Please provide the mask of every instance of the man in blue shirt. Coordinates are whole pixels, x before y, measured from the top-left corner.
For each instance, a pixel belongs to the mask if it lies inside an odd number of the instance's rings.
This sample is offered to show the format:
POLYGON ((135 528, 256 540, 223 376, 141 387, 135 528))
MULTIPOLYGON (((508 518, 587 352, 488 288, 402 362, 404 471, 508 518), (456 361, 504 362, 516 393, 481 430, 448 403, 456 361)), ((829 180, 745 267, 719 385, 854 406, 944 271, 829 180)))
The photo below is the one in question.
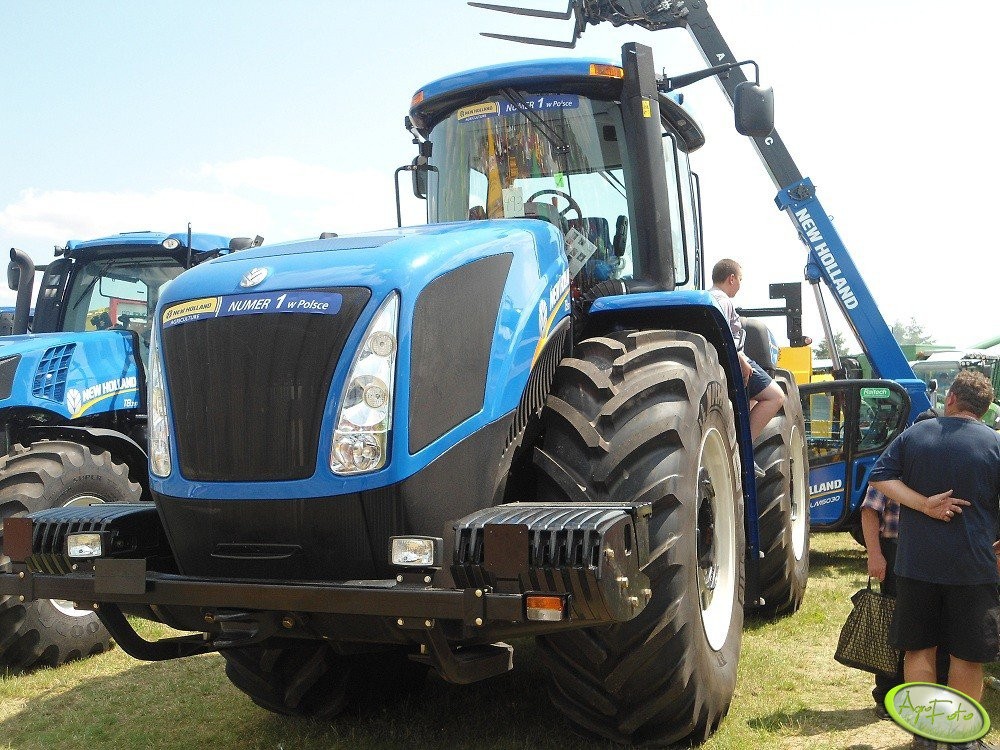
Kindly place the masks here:
POLYGON ((980 421, 994 397, 992 385, 982 373, 964 370, 956 377, 946 397, 943 417, 913 424, 891 443, 873 468, 871 485, 901 505, 896 565, 897 603, 890 636, 895 646, 905 652, 904 675, 907 682, 935 682, 935 655, 939 643, 951 654, 948 685, 980 701, 983 693, 983 664, 1000 659, 1000 576, 994 551, 1000 513, 1000 435, 980 421))

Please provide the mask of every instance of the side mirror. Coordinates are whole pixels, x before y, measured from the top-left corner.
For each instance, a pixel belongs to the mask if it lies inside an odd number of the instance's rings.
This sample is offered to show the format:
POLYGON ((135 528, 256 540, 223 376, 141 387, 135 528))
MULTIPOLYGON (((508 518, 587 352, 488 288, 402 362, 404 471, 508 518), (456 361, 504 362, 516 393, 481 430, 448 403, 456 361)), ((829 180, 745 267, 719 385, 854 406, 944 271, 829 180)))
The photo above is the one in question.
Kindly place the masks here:
POLYGON ((743 135, 754 137, 766 137, 774 130, 774 115, 773 88, 762 89, 758 84, 746 81, 736 85, 734 100, 735 125, 738 132, 743 135))
POLYGON ((938 388, 938 383, 936 378, 932 378, 929 382, 926 390, 930 393, 935 393, 938 388))
POLYGON ((613 252, 616 257, 620 258, 624 256, 625 252, 628 233, 628 218, 624 215, 619 215, 616 221, 616 225, 615 234, 612 243, 613 252))
POLYGON ((413 160, 411 169, 413 192, 414 196, 420 199, 426 199, 428 190, 428 176, 430 169, 425 160, 421 163, 421 157, 417 157, 413 160))

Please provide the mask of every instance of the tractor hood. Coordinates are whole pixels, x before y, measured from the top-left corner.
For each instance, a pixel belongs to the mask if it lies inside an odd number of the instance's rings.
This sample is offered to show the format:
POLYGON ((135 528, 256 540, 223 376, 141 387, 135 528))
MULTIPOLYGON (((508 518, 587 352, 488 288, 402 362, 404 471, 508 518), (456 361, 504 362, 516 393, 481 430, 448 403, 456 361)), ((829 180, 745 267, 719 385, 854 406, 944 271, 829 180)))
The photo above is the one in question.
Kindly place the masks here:
POLYGON ((266 246, 224 256, 184 272, 163 289, 157 310, 158 355, 165 374, 166 411, 174 411, 170 475, 151 479, 154 491, 174 497, 205 498, 259 497, 320 497, 387 486, 407 479, 454 446, 517 410, 534 363, 557 329, 564 336, 570 279, 562 237, 555 225, 535 219, 508 219, 433 225, 266 246), (397 342, 395 372, 383 377, 394 382, 388 464, 369 473, 335 474, 329 462, 341 401, 348 383, 368 375, 348 375, 375 315, 386 303, 393 307, 390 340, 397 342))
POLYGON ((534 220, 501 220, 475 223, 463 222, 422 226, 330 238, 269 245, 232 254, 191 270, 176 279, 163 293, 161 306, 181 301, 222 295, 260 293, 298 289, 315 289, 359 285, 369 288, 379 300, 393 288, 405 297, 409 291, 417 291, 439 275, 478 258, 510 250, 510 245, 559 246, 556 229, 545 222, 534 220))

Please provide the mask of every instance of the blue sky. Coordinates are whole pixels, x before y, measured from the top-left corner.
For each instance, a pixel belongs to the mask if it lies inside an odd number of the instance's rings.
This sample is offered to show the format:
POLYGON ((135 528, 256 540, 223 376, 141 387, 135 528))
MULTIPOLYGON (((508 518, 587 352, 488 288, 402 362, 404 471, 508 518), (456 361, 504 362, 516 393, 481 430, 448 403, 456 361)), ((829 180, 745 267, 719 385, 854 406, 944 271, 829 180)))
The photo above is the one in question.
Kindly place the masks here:
MULTIPOLYGON (((5 73, 0 80, 0 248, 21 247, 42 264, 65 241, 131 230, 182 231, 190 220, 196 230, 285 240, 394 226, 393 169, 411 160, 415 150, 402 126, 411 95, 423 84, 450 72, 508 60, 561 55, 615 57, 624 41, 651 44, 658 67, 680 74, 703 66, 687 32, 591 27, 572 53, 480 38, 483 29, 566 39, 569 24, 509 17, 468 8, 461 0, 275 3, 258 0, 144 3, 12 1, 0 4, 5 73)), ((1000 332, 994 316, 996 245, 993 235, 998 154, 993 114, 995 29, 1000 25, 999 4, 983 0, 952 6, 936 0, 711 0, 709 7, 737 55, 759 61, 763 84, 775 87, 777 127, 802 172, 817 183, 819 194, 889 321, 916 319, 941 343, 965 345, 1000 332)), ((745 306, 768 305, 767 283, 799 280, 806 254, 787 218, 773 207, 774 189, 749 142, 736 135, 718 84, 705 80, 684 90, 709 139, 694 161, 702 179, 708 259, 733 256, 745 265, 745 288, 737 302, 745 306)), ((422 221, 422 206, 410 198, 403 208, 406 223, 422 221)), ((563 9, 563 0, 532 0, 533 7, 563 9)), ((821 336, 815 317, 807 312, 806 333, 821 336)))

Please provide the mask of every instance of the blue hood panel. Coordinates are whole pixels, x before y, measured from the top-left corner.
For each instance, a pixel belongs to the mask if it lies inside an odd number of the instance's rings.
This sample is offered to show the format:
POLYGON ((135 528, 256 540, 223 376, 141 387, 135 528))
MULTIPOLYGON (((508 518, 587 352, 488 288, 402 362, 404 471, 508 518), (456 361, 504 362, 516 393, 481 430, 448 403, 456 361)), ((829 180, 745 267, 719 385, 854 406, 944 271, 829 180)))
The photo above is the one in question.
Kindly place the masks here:
MULTIPOLYGON (((517 409, 535 360, 553 330, 569 314, 568 269, 561 233, 551 224, 534 219, 509 219, 420 226, 351 236, 265 246, 220 257, 181 274, 162 291, 156 319, 159 327, 200 319, 225 306, 226 314, 261 314, 269 312, 256 302, 277 295, 304 298, 294 292, 363 286, 371 291, 370 299, 347 340, 333 376, 322 423, 316 473, 310 479, 251 483, 185 481, 176 467, 176 445, 172 445, 173 473, 163 480, 152 476, 153 491, 174 497, 266 499, 321 497, 388 486, 412 476, 459 442, 517 409), (500 255, 511 256, 510 269, 502 292, 492 341, 482 343, 490 350, 483 409, 410 455, 408 441, 412 335, 415 305, 422 291, 441 276, 477 260, 500 255), (393 290, 400 294, 398 345, 389 464, 372 474, 344 477, 335 475, 327 468, 336 411, 353 356, 376 310, 393 290), (245 294, 245 304, 230 297, 245 294)), ((441 337, 463 324, 463 309, 456 309, 441 325, 441 337)))
POLYGON ((0 360, 20 356, 10 397, 0 400, 0 409, 23 408, 52 412, 67 420, 74 420, 114 411, 139 409, 144 400, 142 377, 139 370, 132 335, 121 331, 92 331, 83 333, 53 333, 3 337, 0 341, 0 360))

